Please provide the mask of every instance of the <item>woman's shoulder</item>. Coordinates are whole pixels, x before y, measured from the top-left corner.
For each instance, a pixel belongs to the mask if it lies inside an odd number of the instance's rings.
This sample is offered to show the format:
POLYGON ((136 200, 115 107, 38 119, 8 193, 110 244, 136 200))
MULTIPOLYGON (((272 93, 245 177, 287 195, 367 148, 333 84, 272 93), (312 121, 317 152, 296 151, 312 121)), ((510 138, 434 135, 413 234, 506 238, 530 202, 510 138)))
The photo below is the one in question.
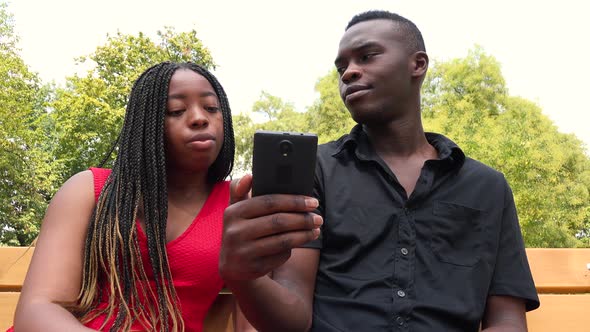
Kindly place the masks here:
POLYGON ((227 190, 229 193, 229 189, 231 182, 232 181, 221 181, 217 183, 216 184, 215 186, 224 189, 222 190, 227 190))
POLYGON ((221 205, 225 208, 229 204, 230 194, 230 181, 220 181, 215 184, 212 191, 211 196, 211 200, 213 204, 217 206, 221 205))
POLYGON ((82 201, 86 200, 87 201, 93 198, 94 177, 92 172, 90 170, 86 170, 78 173, 69 178, 61 187, 55 195, 52 201, 60 201, 64 200, 82 201))
POLYGON ((96 201, 98 201, 98 197, 99 197, 103 187, 111 173, 111 169, 90 167, 89 170, 91 173, 93 177, 93 181, 94 195, 96 201))
POLYGON ((49 205, 44 218, 41 231, 56 227, 60 229, 68 229, 73 232, 75 228, 81 231, 85 231, 88 220, 95 205, 93 186, 94 178, 91 171, 87 170, 78 173, 69 178, 61 187, 53 197, 49 205))
POLYGON ((90 168, 90 169, 82 171, 73 175, 63 184, 54 197, 53 200, 76 202, 80 203, 91 202, 93 206, 101 191, 111 172, 111 169, 99 168, 90 168))
POLYGON ((68 179, 62 186, 59 190, 58 193, 63 191, 67 192, 74 191, 86 191, 93 186, 94 177, 92 172, 90 170, 86 170, 75 174, 68 179))
MULTIPOLYGON (((112 171, 112 170, 108 168, 91 167, 87 170, 90 172, 94 175, 97 176, 95 175, 109 176, 112 171)), ((87 172, 85 171, 84 171, 80 173, 87 172)))
POLYGON ((219 190, 223 196, 229 196, 230 192, 230 188, 231 182, 229 181, 220 181, 215 185, 218 191, 219 190))

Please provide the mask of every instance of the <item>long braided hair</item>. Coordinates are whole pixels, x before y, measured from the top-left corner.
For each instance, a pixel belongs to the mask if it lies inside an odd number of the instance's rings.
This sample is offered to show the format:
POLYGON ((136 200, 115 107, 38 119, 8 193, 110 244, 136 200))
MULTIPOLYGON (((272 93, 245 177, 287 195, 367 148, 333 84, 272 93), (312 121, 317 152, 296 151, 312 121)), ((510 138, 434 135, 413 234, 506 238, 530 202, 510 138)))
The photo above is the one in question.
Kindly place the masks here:
POLYGON ((164 62, 149 68, 136 81, 130 94, 123 127, 117 140, 118 154, 109 177, 105 183, 90 221, 85 246, 82 284, 76 308, 71 309, 83 323, 106 314, 105 323, 114 318, 114 323, 110 331, 127 331, 135 321, 139 321, 147 330, 184 331, 184 326, 171 276, 166 250, 167 198, 167 180, 164 125, 169 85, 172 76, 177 69, 189 69, 205 77, 212 86, 218 97, 223 118, 224 140, 220 153, 208 171, 207 181, 211 184, 224 180, 232 171, 235 147, 230 107, 224 90, 215 77, 207 70, 193 63, 180 63, 164 62), (136 223, 140 206, 143 210, 149 258, 155 284, 155 294, 149 286, 147 274, 143 267, 138 243, 136 223), (108 297, 108 307, 97 309, 97 304, 108 297))

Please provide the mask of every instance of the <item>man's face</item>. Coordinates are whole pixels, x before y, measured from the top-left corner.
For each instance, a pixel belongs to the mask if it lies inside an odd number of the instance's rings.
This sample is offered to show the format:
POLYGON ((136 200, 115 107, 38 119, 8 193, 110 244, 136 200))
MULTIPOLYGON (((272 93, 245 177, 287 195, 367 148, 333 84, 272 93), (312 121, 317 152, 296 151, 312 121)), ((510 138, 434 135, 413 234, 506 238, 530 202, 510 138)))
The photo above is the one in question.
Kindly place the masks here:
POLYGON ((400 116, 404 109, 404 105, 410 100, 415 93, 412 82, 412 64, 411 57, 405 45, 403 37, 395 23, 389 20, 377 19, 358 23, 349 28, 344 34, 340 42, 338 53, 335 64, 340 76, 339 81, 340 95, 355 121, 363 124, 382 123, 400 116))

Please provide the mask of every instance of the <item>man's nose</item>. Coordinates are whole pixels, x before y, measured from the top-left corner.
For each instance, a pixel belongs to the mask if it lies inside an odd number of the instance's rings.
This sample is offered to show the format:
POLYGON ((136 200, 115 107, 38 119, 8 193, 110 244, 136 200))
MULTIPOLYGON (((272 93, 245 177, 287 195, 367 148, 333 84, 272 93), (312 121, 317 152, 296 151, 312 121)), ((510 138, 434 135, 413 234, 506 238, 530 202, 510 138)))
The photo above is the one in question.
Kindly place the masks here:
POLYGON ((349 84, 358 80, 362 75, 362 73, 359 67, 354 65, 355 64, 352 64, 348 66, 348 67, 341 77, 342 82, 346 84, 349 84))

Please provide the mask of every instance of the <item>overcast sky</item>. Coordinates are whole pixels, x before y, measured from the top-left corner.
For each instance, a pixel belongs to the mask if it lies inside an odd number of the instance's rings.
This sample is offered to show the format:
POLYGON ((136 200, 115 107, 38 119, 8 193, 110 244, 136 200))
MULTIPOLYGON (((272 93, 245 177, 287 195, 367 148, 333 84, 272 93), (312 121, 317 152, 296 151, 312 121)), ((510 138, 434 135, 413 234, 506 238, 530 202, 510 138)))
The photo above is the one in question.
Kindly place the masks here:
POLYGON ((226 89, 234 112, 248 111, 263 90, 295 104, 300 111, 311 105, 316 96, 314 90, 315 81, 332 69, 338 43, 346 24, 354 14, 371 9, 385 9, 407 17, 421 29, 431 59, 442 60, 464 56, 476 43, 499 60, 511 95, 518 95, 537 102, 562 132, 574 133, 590 147, 590 103, 588 99, 590 70, 587 59, 590 54, 590 21, 587 17, 590 7, 585 0, 535 1, 504 0, 486 1, 431 1, 323 0, 263 1, 259 0, 239 1, 213 0, 209 1, 151 0, 136 1, 114 0, 89 1, 83 0, 10 0, 8 10, 14 14, 17 34, 21 37, 20 45, 25 62, 45 80, 59 83, 76 71, 73 58, 92 53, 96 47, 105 43, 107 34, 122 33, 136 34, 140 31, 152 36, 165 26, 172 26, 178 31, 196 30, 199 37, 211 51, 218 68, 215 73, 226 89))

